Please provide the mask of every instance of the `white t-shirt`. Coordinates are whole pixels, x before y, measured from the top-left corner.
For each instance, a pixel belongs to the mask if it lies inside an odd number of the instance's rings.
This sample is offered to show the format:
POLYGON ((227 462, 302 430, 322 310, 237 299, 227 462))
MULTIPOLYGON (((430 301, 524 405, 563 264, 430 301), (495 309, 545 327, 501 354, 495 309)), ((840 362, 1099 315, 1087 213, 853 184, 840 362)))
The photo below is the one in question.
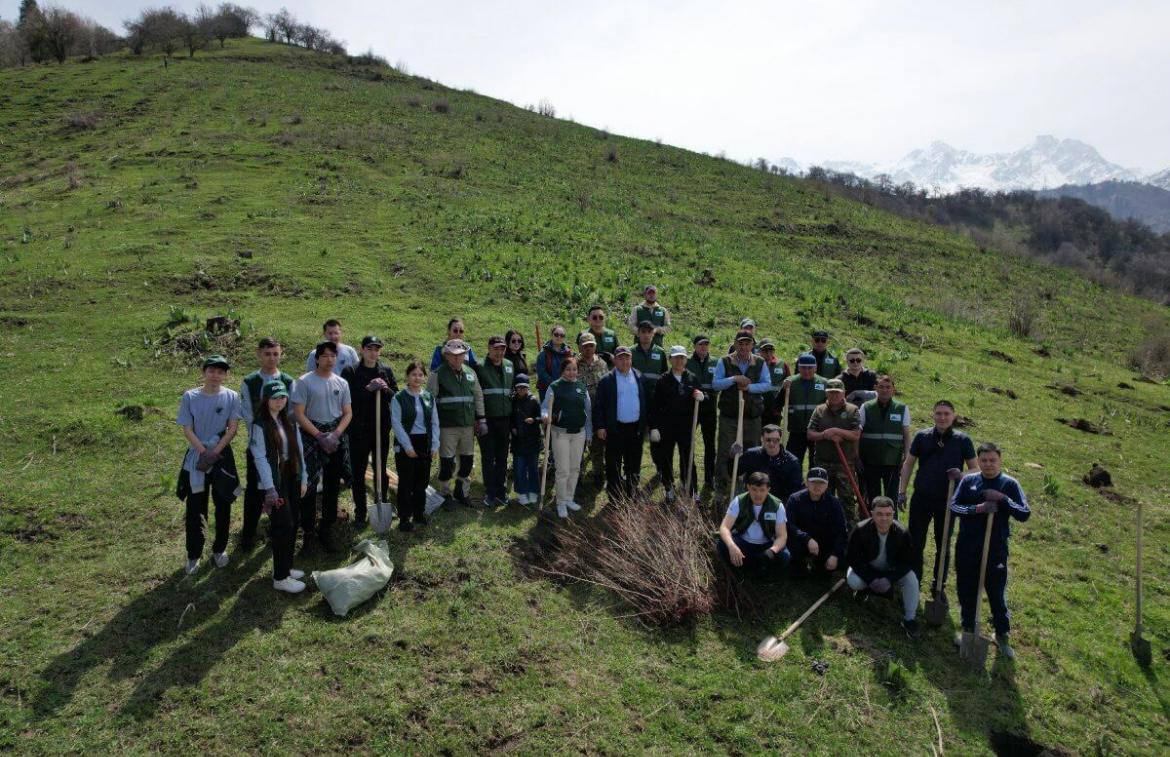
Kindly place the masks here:
MULTIPOLYGON (((753 544, 771 544, 773 540, 766 537, 762 527, 758 522, 761 506, 753 505, 753 514, 755 518, 746 533, 739 535, 746 541, 753 544)), ((734 519, 739 517, 739 497, 735 497, 731 501, 727 510, 726 515, 734 519)), ((785 507, 781 504, 775 514, 775 525, 786 523, 785 507)))
POLYGON ((882 534, 878 532, 879 542, 879 551, 877 556, 870 562, 870 566, 880 571, 886 570, 888 566, 886 548, 887 540, 889 532, 882 534))

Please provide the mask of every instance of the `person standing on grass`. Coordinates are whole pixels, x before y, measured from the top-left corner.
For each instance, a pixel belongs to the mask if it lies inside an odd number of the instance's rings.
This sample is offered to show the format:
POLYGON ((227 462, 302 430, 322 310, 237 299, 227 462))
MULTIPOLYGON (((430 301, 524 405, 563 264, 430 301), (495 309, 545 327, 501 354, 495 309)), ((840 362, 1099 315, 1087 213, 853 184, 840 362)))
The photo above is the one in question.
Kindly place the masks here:
POLYGON ((889 375, 882 375, 876 382, 877 398, 862 404, 859 410, 861 427, 860 454, 867 494, 871 497, 883 494, 892 498, 897 498, 901 470, 911 443, 910 413, 905 404, 895 399, 895 383, 889 375))
MULTIPOLYGON (((923 575, 925 546, 933 523, 936 561, 932 569, 931 597, 938 593, 933 578, 938 576, 938 560, 949 554, 949 546, 943 534, 949 481, 961 479, 963 466, 969 471, 978 469, 974 444, 966 434, 954 428, 955 412, 953 404, 945 399, 935 403, 933 410, 934 427, 918 431, 911 442, 901 470, 897 501, 899 508, 905 507, 907 487, 916 464, 918 469, 914 477, 914 493, 910 500, 908 526, 913 541, 914 551, 913 567, 921 583, 923 575)), ((939 600, 945 602, 945 594, 938 594, 939 600)), ((944 583, 947 566, 943 565, 944 583)))
MULTIPOLYGON (((640 375, 643 394, 646 398, 648 411, 652 404, 656 386, 660 379, 668 371, 666 352, 661 346, 654 343, 656 330, 652 322, 646 320, 639 324, 637 332, 637 341, 631 350, 632 366, 640 375)), ((658 453, 658 442, 650 437, 649 444, 651 460, 656 462, 658 453)), ((647 424, 646 429, 651 429, 647 424)))
POLYGON ((605 456, 607 491, 610 499, 623 495, 632 497, 636 494, 640 478, 644 431, 646 427, 648 396, 644 390, 640 374, 633 366, 631 348, 622 346, 615 351, 614 370, 599 382, 597 390, 597 401, 593 408, 593 428, 596 436, 605 443, 605 456))
POLYGON ((249 449, 254 458, 260 487, 264 493, 262 509, 269 517, 273 560, 273 588, 279 591, 297 594, 305 589, 304 572, 292 568, 301 499, 307 494, 308 479, 300 431, 288 410, 289 392, 285 384, 278 380, 265 383, 255 418, 249 430, 249 449))
POLYGON ((786 501, 786 512, 788 520, 789 540, 788 544, 792 557, 790 568, 794 576, 807 575, 810 565, 819 572, 830 573, 838 569, 844 560, 847 546, 848 528, 844 510, 839 500, 828 491, 828 475, 824 468, 814 467, 809 471, 805 488, 793 493, 786 501))
POLYGON ((619 343, 615 332, 611 329, 605 327, 606 317, 606 310, 601 305, 593 305, 588 312, 588 328, 580 333, 577 340, 580 347, 582 338, 587 334, 593 335, 598 355, 607 366, 611 365, 613 354, 619 343))
POLYGON ((816 374, 816 359, 811 355, 806 353, 797 358, 797 375, 789 378, 786 382, 785 391, 792 396, 787 399, 788 407, 788 426, 789 436, 787 447, 803 464, 807 453, 807 464, 809 468, 821 462, 815 460, 815 451, 810 449, 807 431, 814 410, 826 400, 825 389, 826 379, 816 374))
POLYGON ((872 503, 872 516, 858 524, 850 534, 846 550, 847 582, 858 598, 865 591, 878 595, 888 595, 895 585, 899 588, 903 605, 902 627, 912 640, 918 637, 917 617, 919 597, 919 582, 912 568, 913 547, 908 532, 894 519, 895 511, 894 501, 887 497, 875 497, 872 503))
POLYGON ((304 547, 311 547, 314 529, 323 549, 332 552, 335 548, 331 538, 332 528, 337 520, 337 503, 342 480, 350 472, 348 437, 345 432, 352 420, 352 406, 349 384, 333 371, 338 356, 337 347, 330 341, 323 341, 316 346, 316 370, 299 377, 292 394, 295 417, 304 437, 304 458, 311 490, 301 504, 301 526, 304 533, 304 547), (317 522, 317 485, 319 478, 322 484, 320 518, 317 522))
POLYGON ((669 350, 670 369, 656 384, 649 405, 650 440, 657 448, 656 464, 668 503, 675 502, 673 459, 676 447, 681 474, 686 475, 688 467, 691 480, 681 485, 692 494, 692 499, 698 500, 697 474, 690 462, 692 446, 692 420, 696 403, 703 403, 707 399, 699 388, 695 378, 686 368, 688 356, 684 346, 674 345, 669 350))
POLYGON ((656 285, 650 284, 643 289, 644 301, 633 308, 627 322, 632 332, 637 336, 643 322, 650 322, 653 330, 652 343, 657 347, 662 348, 664 335, 669 332, 671 325, 670 315, 667 309, 659 303, 657 298, 658 290, 656 285))
MULTIPOLYGON (((283 348, 279 341, 271 337, 262 337, 259 342, 256 352, 259 368, 245 377, 240 390, 242 417, 250 438, 254 418, 253 409, 260 406, 262 387, 272 381, 278 381, 283 384, 287 392, 291 393, 295 381, 293 377, 281 370, 279 366, 283 355, 283 348)), ((244 493, 244 510, 240 544, 241 550, 248 551, 252 550, 264 499, 264 492, 259 486, 259 480, 250 444, 246 450, 246 485, 244 493)))
POLYGON ((859 408, 845 400, 843 382, 834 378, 825 384, 826 401, 813 411, 807 431, 808 440, 815 444, 815 463, 828 471, 830 486, 837 498, 841 500, 851 523, 858 521, 859 503, 851 481, 860 482, 860 468, 858 449, 861 432, 859 408), (845 459, 844 464, 836 448, 840 447, 845 459))
MULTIPOLYGON (((589 394, 591 404, 596 402, 597 384, 610 372, 607 363, 597 353, 597 344, 595 336, 587 330, 578 336, 578 348, 580 352, 578 363, 580 380, 584 383, 589 394)), ((598 490, 604 482, 604 453, 605 443, 595 436, 590 443, 587 454, 591 464, 591 482, 598 490)))
POLYGON ((992 518, 992 532, 984 586, 992 613, 996 643, 1001 654, 1012 660, 1016 655, 1010 644, 1010 614, 1006 602, 1008 546, 1011 518, 1023 522, 1029 519, 1031 512, 1025 495, 1018 481, 1002 472, 1002 452, 996 444, 984 441, 977 449, 979 472, 966 474, 956 488, 949 507, 959 520, 955 551, 956 588, 960 604, 962 630, 973 633, 977 605, 980 600, 979 576, 987 518, 992 518))
POLYGON ((716 489, 729 490, 733 451, 736 441, 739 415, 738 406, 740 395, 744 397, 745 407, 743 417, 743 449, 759 445, 764 398, 771 386, 770 372, 761 357, 753 353, 754 339, 750 332, 739 331, 735 341, 736 352, 718 360, 712 385, 715 390, 721 392, 719 402, 720 417, 718 439, 718 459, 716 477, 716 489))
MULTIPOLYGON (((437 370, 444 361, 444 346, 451 340, 466 341, 464 320, 457 318, 451 318, 447 325, 447 336, 446 341, 436 346, 433 352, 430 367, 432 374, 437 370)), ((477 365, 477 359, 473 350, 468 344, 464 362, 473 368, 477 365)), ((521 350, 523 345, 521 339, 521 350)))
POLYGON ((528 376, 519 374, 515 377, 512 422, 512 446, 514 470, 514 486, 518 496, 518 502, 523 505, 532 505, 540 501, 540 471, 539 458, 542 447, 541 426, 541 408, 539 400, 531 394, 528 376))
POLYGON ((475 371, 463 363, 470 347, 461 339, 452 339, 443 346, 443 363, 429 377, 427 387, 437 402, 440 425, 440 466, 438 478, 441 493, 447 498, 451 498, 451 479, 456 473, 456 457, 458 457, 458 477, 454 492, 454 500, 465 506, 470 506, 470 477, 473 467, 476 434, 482 435, 487 432, 483 393, 475 371))
POLYGON ((698 335, 693 340, 693 352, 686 365, 688 371, 694 376, 697 388, 704 393, 706 399, 700 403, 699 416, 699 427, 701 431, 704 445, 703 458, 704 486, 709 489, 714 485, 716 450, 716 440, 719 396, 712 386, 716 369, 717 360, 713 360, 710 355, 710 339, 705 335, 698 335))
POLYGON ((391 421, 395 438, 395 458, 398 475, 398 500, 399 530, 405 532, 413 531, 415 525, 426 525, 425 503, 432 462, 440 447, 440 421, 436 399, 424 385, 428 373, 422 361, 413 361, 406 368, 407 386, 395 394, 391 407, 391 421))
POLYGON ((568 518, 568 511, 578 511, 582 508, 575 501, 575 492, 578 481, 585 446, 592 438, 592 410, 588 393, 583 382, 579 381, 577 358, 568 357, 563 361, 561 377, 550 384, 541 407, 541 420, 550 427, 552 453, 557 461, 555 483, 558 518, 568 518))
POLYGON ((380 491, 385 495, 389 485, 386 464, 390 449, 390 399, 399 390, 392 368, 380 362, 380 353, 384 343, 375 335, 366 335, 361 341, 361 364, 344 368, 340 376, 348 383, 352 403, 353 419, 348 428, 352 477, 352 494, 355 510, 355 527, 363 529, 367 522, 367 493, 365 483, 366 469, 378 449, 375 439, 376 404, 381 404, 381 419, 380 438, 381 459, 373 459, 374 474, 381 476, 380 491))
POLYGON ((506 344, 503 336, 491 336, 488 341, 488 358, 476 370, 484 400, 485 421, 488 430, 479 438, 485 491, 484 505, 489 508, 507 504, 507 473, 508 453, 511 431, 514 370, 512 363, 505 359, 506 344))
MULTIPOLYGON (((799 460, 781 445, 781 428, 772 424, 763 427, 761 434, 761 445, 750 449, 742 453, 739 468, 745 480, 754 472, 761 471, 768 474, 771 493, 784 502, 803 486, 801 466, 799 460)), ((740 491, 737 483, 736 492, 740 491)))
POLYGON ((864 366, 865 354, 861 349, 855 347, 847 351, 845 355, 846 365, 846 370, 835 376, 842 381, 845 387, 847 397, 857 391, 875 391, 879 375, 864 366))
POLYGON ((779 359, 773 342, 769 340, 764 340, 759 343, 758 353, 765 363, 771 377, 771 387, 764 397, 764 407, 762 417, 762 425, 773 424, 778 425, 782 422, 783 411, 784 383, 791 374, 787 363, 779 359))
POLYGON ((225 567, 229 561, 226 551, 230 525, 231 505, 241 489, 230 443, 237 432, 242 413, 240 395, 223 385, 230 369, 230 362, 221 355, 211 355, 202 362, 203 385, 186 391, 182 396, 176 420, 188 443, 178 480, 177 495, 186 505, 185 523, 187 560, 186 573, 193 574, 198 568, 205 541, 204 531, 208 520, 208 501, 210 496, 215 506, 215 535, 212 548, 215 567, 225 567))
POLYGON ((537 386, 541 400, 545 397, 548 386, 560 377, 563 361, 572 356, 572 351, 566 343, 566 331, 563 326, 557 325, 552 328, 551 337, 545 344, 534 360, 538 382, 537 386))
MULTIPOLYGON (((322 326, 322 340, 334 344, 337 358, 334 362, 334 373, 340 375, 345 368, 360 363, 360 357, 353 347, 342 342, 342 328, 340 322, 336 319, 329 319, 322 326)), ((317 350, 313 349, 307 356, 305 371, 311 373, 315 371, 316 365, 317 350)))
POLYGON ((824 377, 834 377, 842 372, 841 361, 828 350, 830 335, 826 330, 817 330, 812 333, 812 348, 810 353, 816 361, 816 375, 824 377))
MULTIPOLYGON (((738 328, 739 332, 747 332, 752 336, 754 345, 756 334, 757 324, 753 319, 745 317, 740 320, 738 328)), ((735 341, 727 348, 727 354, 730 355, 734 353, 736 349, 735 341)), ((760 353, 758 347, 753 346, 752 352, 756 354, 760 353)))
POLYGON ((767 578, 786 567, 791 556, 787 546, 788 538, 785 508, 778 498, 770 494, 767 474, 757 471, 747 478, 747 492, 732 498, 720 526, 716 544, 718 555, 738 572, 746 572, 754 577, 767 578))
POLYGON ((507 347, 505 357, 512 363, 514 375, 529 375, 529 367, 524 351, 525 345, 525 341, 522 334, 518 331, 514 330, 509 330, 505 335, 505 339, 507 347))

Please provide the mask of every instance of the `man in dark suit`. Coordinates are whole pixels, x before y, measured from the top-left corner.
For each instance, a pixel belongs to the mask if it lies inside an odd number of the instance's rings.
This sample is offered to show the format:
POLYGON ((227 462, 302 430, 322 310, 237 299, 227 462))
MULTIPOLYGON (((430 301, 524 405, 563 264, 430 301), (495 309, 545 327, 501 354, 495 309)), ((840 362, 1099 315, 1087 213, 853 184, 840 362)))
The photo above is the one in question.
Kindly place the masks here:
POLYGON ((632 356, 629 347, 617 347, 614 353, 614 370, 599 382, 597 388, 597 401, 592 405, 594 434, 606 444, 605 461, 607 492, 611 498, 623 494, 631 496, 637 491, 642 460, 643 436, 647 420, 647 398, 643 389, 640 373, 632 367, 632 356))

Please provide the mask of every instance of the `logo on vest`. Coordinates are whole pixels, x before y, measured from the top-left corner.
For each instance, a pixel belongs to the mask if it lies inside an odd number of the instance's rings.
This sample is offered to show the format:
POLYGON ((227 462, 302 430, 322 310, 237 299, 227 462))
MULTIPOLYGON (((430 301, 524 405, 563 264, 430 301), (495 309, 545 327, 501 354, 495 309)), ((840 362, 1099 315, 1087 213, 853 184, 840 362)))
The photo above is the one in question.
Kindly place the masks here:
POLYGON ((774 521, 777 519, 777 513, 771 512, 769 513, 765 513, 764 518, 765 520, 769 520, 774 521))
POLYGON ((902 420, 902 416, 899 412, 899 414, 892 414, 889 416, 889 420, 894 421, 900 421, 902 420))

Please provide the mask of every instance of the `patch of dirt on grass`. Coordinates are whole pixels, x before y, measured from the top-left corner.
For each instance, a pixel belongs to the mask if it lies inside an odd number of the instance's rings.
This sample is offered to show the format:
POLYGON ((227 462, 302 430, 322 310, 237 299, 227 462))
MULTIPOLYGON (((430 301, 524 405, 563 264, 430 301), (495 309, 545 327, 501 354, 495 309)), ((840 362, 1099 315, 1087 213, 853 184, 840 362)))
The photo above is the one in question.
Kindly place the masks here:
POLYGON ((989 356, 1001 360, 1010 364, 1015 364, 1015 359, 1009 355, 999 350, 989 349, 984 352, 989 356))
POLYGON ((1076 397, 1084 393, 1081 390, 1071 385, 1049 384, 1048 387, 1070 397, 1076 397))
POLYGON ((1055 420, 1074 429, 1088 433, 1099 435, 1111 435, 1110 431, 1104 427, 1085 419, 1078 418, 1074 419, 1056 418, 1055 420))
POLYGON ((1138 501, 1132 497, 1121 493, 1112 488, 1104 487, 1098 490, 1099 494, 1108 501, 1127 507, 1136 507, 1138 501))
POLYGON ((1110 472, 1098 463, 1094 463, 1089 471, 1084 475, 1082 479, 1084 483, 1093 488, 1112 487, 1112 481, 1110 472))

